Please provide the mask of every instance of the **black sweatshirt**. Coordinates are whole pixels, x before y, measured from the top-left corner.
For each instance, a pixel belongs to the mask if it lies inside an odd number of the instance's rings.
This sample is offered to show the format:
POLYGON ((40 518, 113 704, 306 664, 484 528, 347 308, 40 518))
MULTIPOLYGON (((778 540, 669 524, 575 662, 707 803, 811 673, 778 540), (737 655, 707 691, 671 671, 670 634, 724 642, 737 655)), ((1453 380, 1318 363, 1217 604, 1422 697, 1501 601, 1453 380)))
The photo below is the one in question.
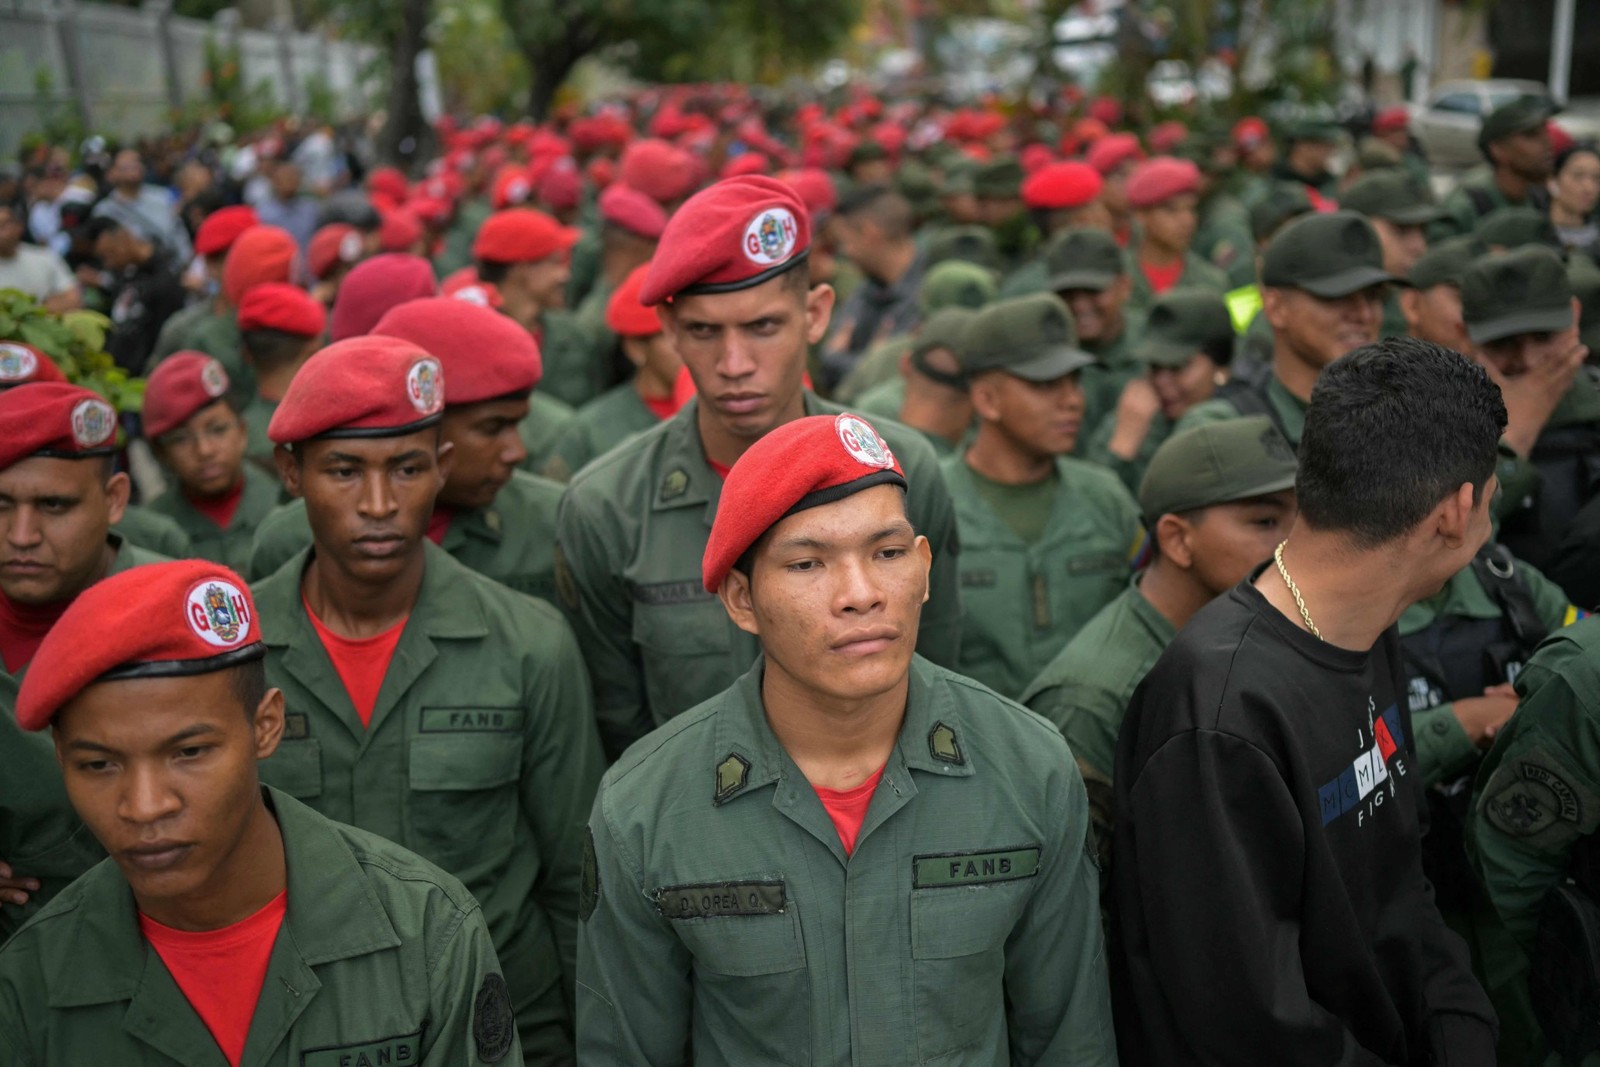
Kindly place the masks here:
POLYGON ((1367 654, 1338 649, 1299 629, 1269 604, 1248 580, 1195 615, 1133 695, 1116 752, 1112 978, 1120 1056, 1124 1065, 1493 1065, 1496 1024, 1488 1000, 1471 974, 1465 945, 1443 925, 1419 861, 1421 790, 1401 676, 1399 642, 1393 628, 1367 654))

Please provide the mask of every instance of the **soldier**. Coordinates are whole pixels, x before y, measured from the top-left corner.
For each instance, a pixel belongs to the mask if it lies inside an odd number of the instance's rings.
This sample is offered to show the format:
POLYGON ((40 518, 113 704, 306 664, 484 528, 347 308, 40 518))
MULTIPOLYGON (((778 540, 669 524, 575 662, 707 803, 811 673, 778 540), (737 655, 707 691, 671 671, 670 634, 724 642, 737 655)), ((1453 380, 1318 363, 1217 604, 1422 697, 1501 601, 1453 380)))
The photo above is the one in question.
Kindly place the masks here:
POLYGON ((1550 114, 1548 103, 1529 98, 1520 98, 1499 106, 1484 119, 1476 142, 1488 165, 1487 173, 1468 176, 1442 203, 1443 217, 1436 227, 1435 237, 1472 234, 1480 220, 1499 208, 1527 205, 1545 210, 1549 197, 1544 185, 1551 172, 1553 157, 1547 125, 1550 114))
POLYGON ((1241 415, 1267 414, 1292 445, 1298 447, 1311 391, 1323 368, 1353 349, 1377 340, 1385 287, 1398 279, 1382 268, 1382 246, 1370 223, 1360 215, 1344 211, 1300 217, 1279 231, 1267 247, 1261 267, 1263 311, 1274 332, 1270 377, 1261 385, 1241 381, 1224 389, 1218 397, 1194 407, 1177 422, 1177 430, 1241 415))
POLYGON ((756 442, 732 468, 698 579, 737 626, 760 639, 763 655, 730 688, 647 737, 608 773, 591 815, 580 926, 579 1053, 586 1063, 671 1065, 695 1063, 737 1063, 1114 1063, 1085 797, 1064 742, 1043 720, 914 654, 920 611, 931 589, 930 545, 909 523, 907 475, 884 440, 861 418, 847 414, 791 420, 756 442))
POLYGON ((405 302, 437 295, 440 288, 428 262, 419 256, 397 253, 381 253, 357 264, 342 282, 329 316, 329 338, 336 341, 367 335, 389 310, 405 302))
POLYGON ((609 326, 607 313, 611 297, 630 275, 651 259, 666 223, 666 214, 656 202, 644 194, 615 182, 601 192, 595 205, 599 214, 600 268, 595 283, 572 314, 576 324, 590 339, 592 346, 591 358, 599 365, 606 366, 615 360, 618 337, 609 326))
POLYGON ((1014 699, 1082 625, 1123 589, 1141 532, 1135 502, 1109 471, 1069 457, 1081 427, 1083 394, 1078 375, 1093 359, 1076 347, 1070 315, 1057 297, 1041 294, 999 302, 975 314, 961 340, 961 361, 978 426, 967 449, 940 462, 955 507, 961 544, 960 575, 964 613, 959 670, 1014 699))
POLYGON ((552 607, 475 574, 428 541, 426 531, 453 452, 439 436, 446 388, 439 360, 398 338, 372 336, 336 343, 313 356, 292 384, 271 426, 284 485, 305 503, 315 543, 253 589, 263 617, 268 681, 284 690, 289 710, 284 743, 262 766, 262 778, 326 815, 385 836, 459 876, 480 903, 504 971, 528 1064, 571 1062, 570 1018, 581 829, 602 767, 587 681, 569 629, 552 607))
POLYGON ((1313 118, 1304 118, 1291 123, 1282 131, 1283 153, 1273 168, 1272 176, 1276 181, 1298 183, 1306 186, 1308 193, 1329 201, 1335 196, 1338 180, 1327 167, 1342 136, 1343 130, 1334 122, 1313 118))
POLYGON ((240 411, 247 431, 247 457, 276 476, 272 444, 266 433, 274 412, 298 369, 321 344, 328 321, 324 306, 298 287, 287 283, 264 283, 253 287, 242 299, 237 314, 243 364, 250 370, 254 381, 253 393, 240 411))
POLYGON ((1142 320, 1155 298, 1180 285, 1189 288, 1212 289, 1222 295, 1230 289, 1225 273, 1190 249, 1198 226, 1198 205, 1202 178, 1198 167, 1191 161, 1158 156, 1140 164, 1130 177, 1127 189, 1128 200, 1138 226, 1139 238, 1133 255, 1132 286, 1128 314, 1136 321, 1142 320))
POLYGON ((856 406, 864 412, 898 420, 902 424, 922 432, 940 458, 950 455, 968 434, 973 424, 973 409, 960 356, 965 329, 977 311, 966 307, 947 307, 935 312, 922 324, 909 352, 902 357, 898 391, 879 386, 865 392, 856 406))
POLYGON ((220 330, 226 336, 231 333, 233 342, 237 346, 237 329, 232 320, 232 308, 222 293, 222 278, 227 255, 236 239, 245 231, 257 225, 259 221, 253 208, 241 205, 220 208, 205 217, 194 236, 195 253, 202 258, 205 275, 204 297, 172 315, 162 326, 146 370, 177 351, 196 348, 190 337, 203 340, 210 332, 220 330))
MULTIPOLYGON (((1435 205, 1430 191, 1401 170, 1387 169, 1365 175, 1349 186, 1340 198, 1342 208, 1366 215, 1378 236, 1383 249, 1383 268, 1398 278, 1408 278, 1412 268, 1428 250, 1426 226, 1440 217, 1440 209, 1435 205)), ((1381 330, 1382 336, 1398 336, 1407 332, 1407 323, 1396 291, 1391 291, 1385 303, 1381 330)))
POLYGON ((1200 608, 1244 580, 1283 538, 1295 517, 1293 452, 1267 418, 1256 416, 1200 427, 1171 438, 1156 451, 1141 484, 1138 505, 1151 536, 1152 558, 1122 593, 1094 616, 1027 686, 1019 699, 1061 729, 1083 775, 1092 807, 1102 870, 1109 870, 1112 821, 1112 774, 1118 734, 1132 693, 1176 634, 1200 608))
POLYGON ((39 736, 18 733, 13 713, 16 690, 41 641, 76 596, 107 575, 161 559, 111 533, 111 525, 122 518, 131 488, 127 474, 112 471, 117 422, 111 406, 90 391, 64 383, 42 382, 0 392, 0 824, 0 941, 17 929, 37 908, 104 856, 67 801, 49 744, 39 736))
POLYGON ((283 694, 265 684, 260 624, 241 578, 210 562, 191 561, 142 567, 107 578, 78 597, 44 641, 18 699, 17 722, 53 748, 73 806, 109 855, 0 949, 0 1053, 9 1064, 106 1063, 171 1066, 220 1062, 277 1065, 345 1062, 488 1065, 518 1053, 517 1036, 503 977, 477 903, 459 881, 386 840, 329 821, 281 792, 261 788, 256 762, 275 751, 286 723, 283 694), (93 959, 93 967, 67 966, 67 953, 93 959))
POLYGON ((1139 364, 1132 358, 1132 341, 1143 325, 1142 314, 1138 322, 1131 322, 1129 305, 1134 283, 1124 254, 1109 233, 1097 230, 1077 230, 1058 236, 1045 248, 1044 259, 1048 275, 1047 290, 1056 294, 1070 309, 1079 346, 1096 359, 1094 365, 1085 370, 1082 383, 1085 396, 1084 428, 1091 430, 1113 412, 1124 385, 1139 373, 1139 364))
POLYGON ((912 210, 908 201, 887 185, 863 187, 842 199, 830 223, 830 233, 838 240, 840 254, 858 267, 865 278, 840 308, 823 356, 823 368, 829 385, 841 380, 872 347, 893 335, 911 332, 922 318, 918 295, 926 265, 914 239, 912 210))
POLYGON ((1128 248, 1134 238, 1133 219, 1127 196, 1127 186, 1135 166, 1146 157, 1136 135, 1129 133, 1116 133, 1100 137, 1088 149, 1085 159, 1103 178, 1102 201, 1111 217, 1111 232, 1120 248, 1128 248))
MULTIPOLYGON (((802 388, 807 345, 825 334, 834 296, 826 286, 811 288, 804 269, 810 237, 808 216, 792 189, 770 178, 725 179, 695 196, 672 218, 641 290, 641 303, 658 306, 663 325, 695 383, 699 394, 665 423, 616 447, 572 479, 558 512, 558 538, 567 573, 558 565, 558 587, 592 675, 603 742, 612 759, 651 729, 727 687, 755 658, 758 642, 729 621, 714 598, 700 591, 691 578, 716 510, 724 474, 749 445, 775 427, 808 413, 840 413, 802 388)), ((913 520, 934 547, 935 584, 920 634, 921 648, 934 662, 955 663, 959 639, 956 521, 930 446, 905 427, 885 426, 885 434, 918 486, 908 501, 913 520)))
POLYGON ((1467 267, 1487 252, 1487 246, 1475 237, 1467 236, 1442 240, 1416 261, 1409 272, 1408 285, 1399 290, 1398 301, 1409 335, 1466 354, 1474 349, 1467 333, 1463 312, 1460 286, 1467 267))
POLYGON ((277 505, 280 489, 277 480, 253 464, 245 463, 248 441, 247 428, 230 399, 228 377, 220 362, 201 353, 178 352, 161 363, 147 381, 143 412, 144 428, 155 455, 175 482, 147 505, 150 511, 168 517, 181 528, 194 556, 240 570, 249 559, 251 542, 259 525, 277 505))
POLYGON ((1099 172, 1085 162, 1075 161, 1051 162, 1028 175, 1021 184, 1021 195, 1039 233, 1046 240, 1058 233, 1080 228, 1111 229, 1110 213, 1100 201, 1104 181, 1099 172))

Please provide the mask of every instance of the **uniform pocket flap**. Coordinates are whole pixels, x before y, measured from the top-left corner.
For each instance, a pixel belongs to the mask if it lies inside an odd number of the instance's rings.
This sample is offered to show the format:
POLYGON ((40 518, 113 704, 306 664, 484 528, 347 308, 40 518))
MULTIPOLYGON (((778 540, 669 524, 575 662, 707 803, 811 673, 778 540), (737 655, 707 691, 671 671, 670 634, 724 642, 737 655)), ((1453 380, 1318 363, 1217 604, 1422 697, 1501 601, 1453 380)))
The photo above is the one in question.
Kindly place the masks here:
POLYGON ((633 638, 641 647, 659 653, 677 655, 698 655, 728 652, 729 647, 728 628, 731 624, 719 599, 707 595, 698 599, 655 604, 640 601, 634 605, 633 638))
POLYGON ((465 791, 482 790, 515 782, 519 778, 521 762, 521 736, 500 734, 421 735, 412 738, 409 756, 409 785, 414 790, 465 791))
POLYGON ((731 976, 751 976, 781 973, 804 969, 806 958, 798 913, 791 900, 782 912, 740 907, 700 909, 712 917, 673 919, 672 928, 694 956, 696 969, 716 974, 731 976))
POLYGON ((263 782, 298 798, 320 797, 323 788, 320 744, 315 738, 305 737, 299 740, 283 740, 274 754, 259 765, 263 782))

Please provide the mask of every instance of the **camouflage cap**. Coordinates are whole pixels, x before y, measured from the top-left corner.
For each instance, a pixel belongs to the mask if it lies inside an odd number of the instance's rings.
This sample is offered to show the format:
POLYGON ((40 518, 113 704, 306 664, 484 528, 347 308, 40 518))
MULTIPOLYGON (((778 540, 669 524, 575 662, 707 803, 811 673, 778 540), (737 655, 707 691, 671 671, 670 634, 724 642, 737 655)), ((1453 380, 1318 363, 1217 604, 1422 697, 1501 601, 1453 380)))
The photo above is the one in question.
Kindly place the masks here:
POLYGON ((1074 325, 1068 306, 1056 295, 1044 292, 994 303, 974 314, 960 339, 962 363, 969 375, 996 369, 1032 382, 1049 382, 1073 373, 1095 362, 1094 357, 1078 348, 1074 325))
POLYGON ((1276 234, 1266 248, 1261 267, 1262 287, 1297 288, 1321 299, 1339 299, 1375 285, 1400 281, 1383 268, 1382 246, 1369 220, 1349 210, 1296 218, 1276 234))
POLYGON ((1297 463, 1293 449, 1267 416, 1252 416, 1202 425, 1173 435, 1155 451, 1139 488, 1138 501, 1148 528, 1153 528, 1160 517, 1275 493, 1294 487, 1297 463))
POLYGON ((1051 291, 1057 293, 1073 290, 1103 291, 1111 286, 1118 277, 1127 273, 1127 265, 1124 253, 1111 234, 1099 229, 1073 229, 1054 236, 1044 250, 1044 261, 1049 278, 1048 285, 1051 291))
POLYGON ((944 228, 936 232, 926 247, 924 262, 929 269, 947 261, 956 260, 975 264, 998 273, 1004 266, 993 231, 984 226, 964 225, 944 228))
POLYGON ((1531 132, 1542 128, 1554 112, 1550 102, 1537 97, 1528 96, 1516 99, 1498 107, 1485 118, 1480 128, 1477 143, 1481 151, 1491 144, 1515 135, 1531 132))
POLYGON ((1466 235, 1448 239, 1433 246, 1414 263, 1408 274, 1408 280, 1412 286, 1420 290, 1443 284, 1460 287, 1463 274, 1472 263, 1489 252, 1488 245, 1475 235, 1466 235))
POLYGON ((1299 183, 1278 182, 1273 185, 1265 196, 1250 207, 1250 222, 1253 239, 1259 243, 1269 238, 1292 219, 1311 213, 1314 209, 1305 186, 1299 183))
POLYGON ((1174 368, 1182 366, 1201 348, 1210 349, 1231 344, 1236 334, 1224 296, 1208 290, 1192 288, 1176 288, 1163 295, 1152 305, 1146 321, 1145 332, 1132 353, 1137 360, 1158 367, 1174 368))
POLYGON ((1481 219, 1473 233, 1491 248, 1508 250, 1530 245, 1540 245, 1558 251, 1564 248, 1552 221, 1545 212, 1526 206, 1497 208, 1481 219))
POLYGON ((1402 170, 1388 169, 1365 174, 1350 185, 1339 199, 1343 208, 1399 225, 1422 225, 1436 220, 1443 214, 1435 202, 1431 192, 1402 170))
POLYGON ((1468 335, 1474 344, 1485 344, 1521 334, 1559 331, 1571 327, 1573 289, 1564 264, 1554 251, 1538 246, 1527 246, 1517 250, 1489 254, 1472 263, 1460 281, 1463 312, 1468 335))
POLYGON ((925 317, 947 307, 980 308, 994 299, 998 290, 998 282, 994 272, 984 266, 958 259, 950 259, 936 264, 924 274, 918 292, 918 305, 925 317))
POLYGON ((1024 174, 1021 164, 1015 156, 1008 156, 978 165, 973 177, 973 191, 977 197, 989 199, 1011 199, 1019 197, 1024 174))

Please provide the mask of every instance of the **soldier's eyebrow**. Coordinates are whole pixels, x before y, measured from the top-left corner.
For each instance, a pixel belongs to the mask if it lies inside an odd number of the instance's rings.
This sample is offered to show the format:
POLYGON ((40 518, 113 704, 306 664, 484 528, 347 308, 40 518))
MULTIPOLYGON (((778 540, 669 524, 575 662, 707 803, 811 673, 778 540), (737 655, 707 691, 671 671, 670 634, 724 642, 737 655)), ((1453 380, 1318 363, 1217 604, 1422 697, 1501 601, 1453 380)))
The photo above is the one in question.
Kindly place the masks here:
MULTIPOLYGON (((836 548, 840 542, 827 541, 805 536, 796 536, 775 541, 771 547, 775 550, 792 550, 803 549, 817 551, 825 551, 836 548)), ((871 545, 895 538, 910 536, 914 531, 909 522, 899 521, 883 528, 862 539, 859 543, 871 545)))
MULTIPOLYGON (((176 747, 184 742, 206 734, 221 732, 214 724, 200 723, 188 727, 167 738, 159 747, 166 748, 176 747)), ((86 740, 79 739, 68 742, 66 747, 70 750, 115 754, 119 751, 113 747, 86 740)))

